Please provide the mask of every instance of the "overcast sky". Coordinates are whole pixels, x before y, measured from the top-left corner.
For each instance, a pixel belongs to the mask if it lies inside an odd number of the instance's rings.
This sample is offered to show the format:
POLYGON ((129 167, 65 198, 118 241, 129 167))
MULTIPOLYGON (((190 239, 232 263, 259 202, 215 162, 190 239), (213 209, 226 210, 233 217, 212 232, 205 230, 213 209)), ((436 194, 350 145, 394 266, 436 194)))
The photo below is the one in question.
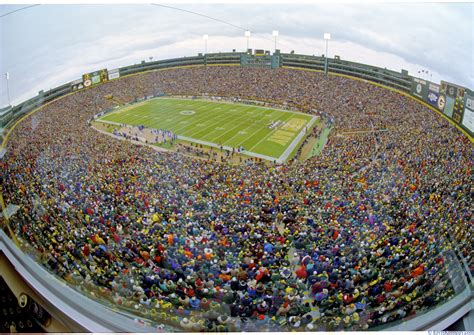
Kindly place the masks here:
MULTIPOLYGON (((247 48, 242 29, 204 17, 173 9, 146 4, 131 5, 41 5, 17 12, 0 18, 0 59, 1 85, 0 106, 8 105, 4 72, 10 72, 10 98, 14 105, 45 90, 79 78, 84 73, 103 68, 110 69, 146 60, 195 55, 204 50, 203 34, 209 34, 208 52, 239 50, 247 48)), ((322 38, 324 31, 333 34, 329 46, 329 56, 339 55, 341 58, 389 68, 398 71, 405 69, 416 76, 422 68, 432 73, 423 77, 438 82, 443 79, 474 89, 474 3, 427 3, 331 4, 327 3, 309 4, 248 4, 175 4, 171 6, 203 14, 251 30, 250 47, 273 50, 272 30, 279 30, 278 48, 285 52, 320 55, 324 53, 325 44, 322 38)), ((0 16, 26 5, 0 5, 0 16)))

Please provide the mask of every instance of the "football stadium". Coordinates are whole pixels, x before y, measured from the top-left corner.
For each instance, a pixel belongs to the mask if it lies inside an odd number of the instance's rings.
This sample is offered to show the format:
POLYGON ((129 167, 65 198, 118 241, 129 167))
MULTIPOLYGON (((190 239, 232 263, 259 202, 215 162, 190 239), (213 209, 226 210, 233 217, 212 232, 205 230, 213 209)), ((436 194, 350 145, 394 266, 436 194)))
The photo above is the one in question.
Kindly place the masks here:
POLYGON ((100 68, 1 111, 0 192, 1 213, 0 248, 1 331, 9 332, 257 332, 474 330, 473 165, 474 89, 443 80, 436 82, 401 71, 330 57, 249 48, 245 51, 206 52, 191 56, 146 61, 116 68, 100 68))

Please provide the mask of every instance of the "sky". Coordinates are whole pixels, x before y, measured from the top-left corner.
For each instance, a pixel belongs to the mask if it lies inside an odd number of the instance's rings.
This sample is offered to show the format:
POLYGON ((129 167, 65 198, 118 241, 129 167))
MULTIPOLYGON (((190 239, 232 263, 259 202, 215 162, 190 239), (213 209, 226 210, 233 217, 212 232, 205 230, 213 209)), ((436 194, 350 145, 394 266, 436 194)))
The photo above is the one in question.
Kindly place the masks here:
POLYGON ((441 79, 474 89, 474 3, 329 3, 319 2, 294 4, 244 3, 225 4, 179 3, 165 5, 202 14, 198 15, 166 7, 149 4, 109 4, 69 5, 51 4, 36 6, 7 15, 3 15, 28 5, 0 5, 0 107, 8 105, 5 73, 9 72, 10 78, 8 82, 11 104, 15 105, 35 95, 41 90, 46 90, 79 78, 85 73, 104 68, 111 69, 145 61, 196 55, 204 50, 203 34, 209 34, 208 52, 242 51, 246 49, 245 28, 251 31, 250 48, 274 50, 273 30, 278 30, 277 48, 284 52, 294 51, 301 54, 320 55, 325 53, 324 32, 331 32, 328 56, 338 55, 343 59, 384 67, 397 71, 405 68, 411 74, 439 83, 441 79), (417 73, 424 69, 428 74, 417 73), (203 14, 222 21, 210 19, 203 14))

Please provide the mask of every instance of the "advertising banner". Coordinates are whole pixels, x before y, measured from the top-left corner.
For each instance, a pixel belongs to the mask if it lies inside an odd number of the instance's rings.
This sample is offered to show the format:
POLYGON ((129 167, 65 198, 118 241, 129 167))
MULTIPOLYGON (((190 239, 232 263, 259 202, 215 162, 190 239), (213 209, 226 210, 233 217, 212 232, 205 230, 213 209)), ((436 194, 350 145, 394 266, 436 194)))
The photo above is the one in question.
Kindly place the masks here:
POLYGON ((116 79, 120 77, 119 69, 113 69, 108 72, 108 74, 109 80, 116 79))
POLYGON ((460 124, 462 120, 463 116, 464 106, 464 102, 462 98, 461 97, 457 97, 455 100, 454 104, 453 113, 452 119, 457 123, 460 124))
POLYGON ((427 102, 433 106, 439 109, 438 106, 438 100, 440 96, 439 93, 433 92, 434 91, 429 91, 427 98, 427 102))
POLYGON ((411 90, 412 95, 413 95, 425 101, 427 100, 428 92, 428 85, 427 81, 417 78, 413 78, 411 90))
POLYGON ((89 73, 83 75, 83 86, 86 87, 90 87, 90 86, 106 82, 109 80, 107 69, 101 69, 103 70, 96 71, 89 73))
POLYGON ((445 110, 444 109, 445 101, 445 96, 440 93, 440 87, 438 84, 430 83, 429 82, 428 89, 427 97, 426 101, 431 105, 441 111, 445 110))
POLYGON ((471 133, 474 133, 474 110, 471 110, 467 108, 465 108, 462 123, 471 133))
POLYGON ((78 79, 71 82, 72 91, 80 90, 80 89, 84 88, 83 84, 83 80, 82 79, 78 79))
POLYGON ((430 83, 429 84, 429 91, 431 92, 438 93, 439 95, 440 91, 440 86, 438 84, 430 83))

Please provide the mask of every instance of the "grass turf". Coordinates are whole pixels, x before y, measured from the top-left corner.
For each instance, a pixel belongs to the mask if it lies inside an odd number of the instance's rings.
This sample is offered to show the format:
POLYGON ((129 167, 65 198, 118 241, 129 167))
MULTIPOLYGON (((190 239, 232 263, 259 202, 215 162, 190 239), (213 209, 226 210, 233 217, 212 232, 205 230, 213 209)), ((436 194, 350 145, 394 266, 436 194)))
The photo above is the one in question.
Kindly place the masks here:
POLYGON ((244 147, 245 150, 274 158, 279 158, 297 136, 308 124, 313 116, 293 112, 240 104, 217 102, 205 100, 198 100, 171 98, 157 98, 121 108, 102 117, 97 121, 134 125, 143 125, 150 128, 171 130, 179 136, 185 137, 189 140, 198 140, 235 148, 244 147), (278 121, 281 123, 276 127, 270 129, 269 125, 278 121))

